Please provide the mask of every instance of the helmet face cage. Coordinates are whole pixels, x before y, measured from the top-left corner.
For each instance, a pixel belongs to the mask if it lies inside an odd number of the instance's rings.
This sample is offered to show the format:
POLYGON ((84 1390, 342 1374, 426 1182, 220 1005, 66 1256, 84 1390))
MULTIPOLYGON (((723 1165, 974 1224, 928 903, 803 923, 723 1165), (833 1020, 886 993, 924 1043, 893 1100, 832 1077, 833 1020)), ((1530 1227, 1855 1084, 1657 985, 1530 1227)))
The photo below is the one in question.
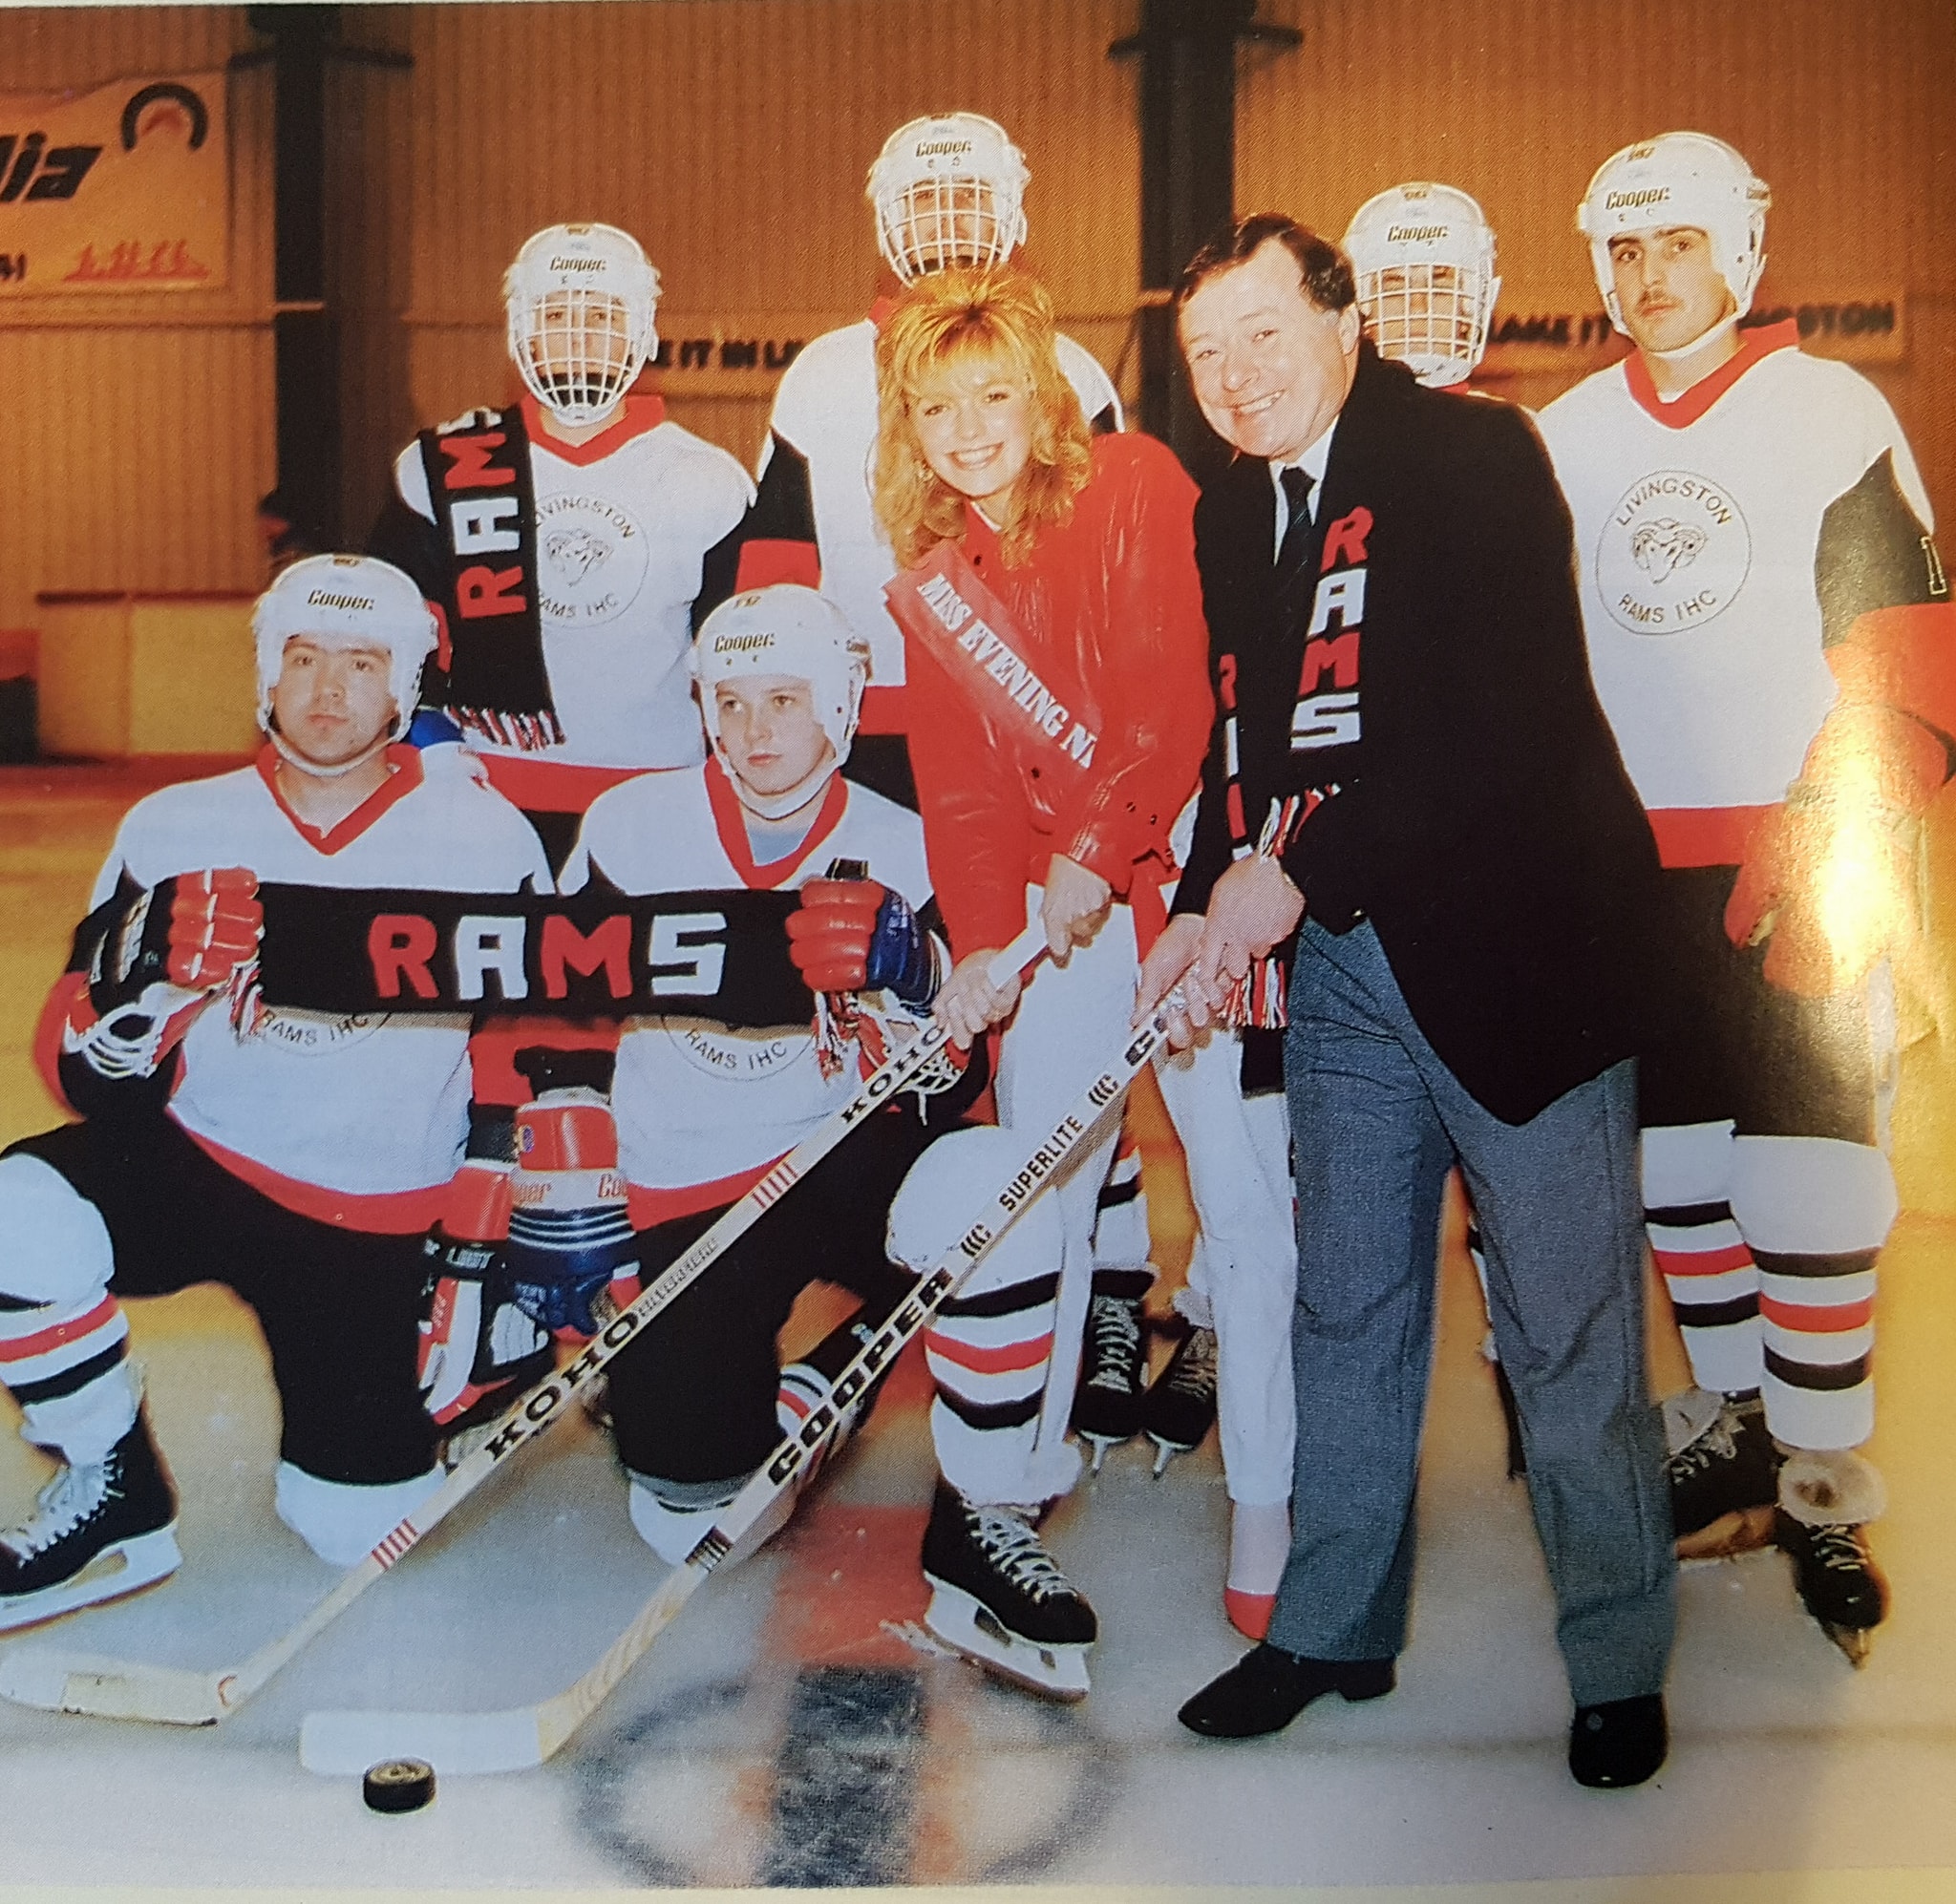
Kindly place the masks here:
POLYGON ((1495 273, 1495 240, 1478 206, 1469 196, 1447 186, 1414 184, 1396 187, 1368 201, 1354 217, 1344 241, 1354 268, 1356 294, 1374 345, 1384 358, 1408 364, 1423 384, 1439 388, 1464 381, 1482 359, 1500 280, 1495 273))
POLYGON ((565 425, 580 426, 598 421, 618 404, 657 347, 654 320, 660 280, 634 239, 609 225, 552 226, 526 242, 505 279, 509 350, 528 391, 565 425))
POLYGON ((1029 176, 1022 157, 998 124, 976 114, 959 114, 910 122, 890 137, 870 171, 868 192, 875 212, 879 250, 902 282, 954 266, 981 267, 1006 262, 1027 235, 1022 201, 1029 176))
POLYGON ((1736 149, 1711 135, 1676 131, 1624 148, 1604 162, 1592 179, 1578 210, 1577 226, 1591 242, 1592 264, 1604 304, 1615 328, 1628 334, 1615 288, 1608 241, 1628 232, 1682 226, 1703 229, 1711 241, 1717 268, 1733 294, 1738 318, 1748 313, 1764 263, 1765 214, 1771 203, 1770 190, 1736 149))

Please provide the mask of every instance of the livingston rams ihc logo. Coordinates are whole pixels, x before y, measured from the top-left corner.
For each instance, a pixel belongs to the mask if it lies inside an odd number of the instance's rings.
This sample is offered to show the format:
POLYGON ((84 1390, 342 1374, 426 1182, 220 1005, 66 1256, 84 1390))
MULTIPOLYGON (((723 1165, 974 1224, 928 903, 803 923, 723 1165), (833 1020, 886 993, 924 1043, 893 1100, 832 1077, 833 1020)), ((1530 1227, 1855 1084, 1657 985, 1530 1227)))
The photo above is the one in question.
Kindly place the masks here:
POLYGON ((594 626, 608 623, 628 610, 641 591, 648 564, 647 539, 639 524, 619 504, 601 497, 570 493, 541 497, 537 504, 542 611, 548 620, 561 625, 594 626))
POLYGON ((1656 636, 1683 633, 1711 622, 1734 600, 1749 574, 1752 553, 1750 532, 1735 500, 1720 486, 1691 473, 1669 470, 1650 473, 1631 485, 1609 515, 1598 541, 1595 567, 1597 587, 1606 610, 1619 624, 1634 633, 1656 636))

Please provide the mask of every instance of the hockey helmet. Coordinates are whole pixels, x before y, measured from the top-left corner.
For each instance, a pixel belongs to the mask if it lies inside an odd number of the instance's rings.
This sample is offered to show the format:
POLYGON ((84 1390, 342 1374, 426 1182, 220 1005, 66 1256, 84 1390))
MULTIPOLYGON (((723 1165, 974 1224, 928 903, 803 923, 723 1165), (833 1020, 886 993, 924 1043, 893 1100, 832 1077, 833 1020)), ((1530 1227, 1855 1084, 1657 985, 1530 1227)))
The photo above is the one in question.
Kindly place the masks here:
POLYGON ((1607 159, 1591 179, 1577 213, 1578 228, 1590 242, 1593 269, 1609 317, 1618 330, 1627 332, 1616 292, 1608 249, 1610 239, 1631 232, 1681 225, 1704 229, 1712 243, 1717 268, 1733 293, 1738 317, 1747 314, 1764 262, 1765 215, 1771 203, 1770 189, 1733 147, 1711 135, 1680 130, 1627 146, 1607 159))
POLYGON ((1005 262, 1027 236, 1022 201, 1030 175, 1021 153, 996 122, 975 113, 958 112, 912 120, 889 136, 868 174, 867 196, 875 211, 879 249, 903 282, 955 265, 980 267, 1005 262))
POLYGON ((385 649, 390 657, 389 688, 394 703, 393 738, 404 734, 417 709, 422 666, 436 645, 436 618, 415 583, 399 569, 372 556, 318 555, 300 560, 284 569, 257 601, 252 617, 258 677, 258 717, 261 727, 270 731, 272 695, 282 670, 287 642, 302 636, 326 647, 370 646, 385 649))
POLYGON ((1500 283, 1496 271, 1495 235, 1477 201, 1465 192, 1441 183, 1415 181, 1393 186, 1367 201, 1354 215, 1342 242, 1353 267, 1358 301, 1380 355, 1408 364, 1422 383, 1438 388, 1464 381, 1481 360, 1500 283))
POLYGON ((527 390, 566 425, 581 426, 600 420, 620 401, 658 345, 654 323, 661 280, 635 238, 604 222, 552 225, 527 239, 503 279, 509 349, 527 390))
POLYGON ((818 770, 819 777, 773 799, 755 795, 728 770, 743 801, 767 817, 797 810, 847 759, 855 732, 869 667, 869 645, 851 628, 840 608, 817 590, 796 583, 779 583, 730 597, 706 618, 689 653, 708 738, 725 764, 713 690, 726 680, 742 676, 779 676, 809 681, 816 718, 831 744, 834 757, 818 770))
MULTIPOLYGON (((952 1131, 930 1145, 910 1168, 890 1205, 885 1239, 889 1259, 918 1275, 925 1274, 981 1220, 995 1230, 1000 1216, 987 1195, 1002 1189, 1027 1148, 1026 1137, 994 1126, 974 1126, 952 1131)), ((1054 1272, 1062 1260, 1064 1234, 1058 1203, 1051 1195, 1039 1195, 1022 1206, 1009 1228, 986 1253, 975 1279, 982 1288, 998 1288, 1054 1272)))

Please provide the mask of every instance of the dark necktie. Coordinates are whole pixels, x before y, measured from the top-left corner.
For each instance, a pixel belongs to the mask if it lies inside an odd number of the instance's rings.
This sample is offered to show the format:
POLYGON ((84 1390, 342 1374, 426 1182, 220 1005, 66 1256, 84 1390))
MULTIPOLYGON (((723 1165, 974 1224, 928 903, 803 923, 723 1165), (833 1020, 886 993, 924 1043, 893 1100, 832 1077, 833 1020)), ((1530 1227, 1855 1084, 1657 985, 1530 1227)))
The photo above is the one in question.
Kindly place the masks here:
POLYGON ((1302 563, 1312 527, 1309 503, 1314 485, 1311 478, 1302 467, 1290 466, 1281 470, 1280 479, 1287 505, 1286 527, 1275 561, 1275 572, 1280 579, 1287 579, 1302 563))

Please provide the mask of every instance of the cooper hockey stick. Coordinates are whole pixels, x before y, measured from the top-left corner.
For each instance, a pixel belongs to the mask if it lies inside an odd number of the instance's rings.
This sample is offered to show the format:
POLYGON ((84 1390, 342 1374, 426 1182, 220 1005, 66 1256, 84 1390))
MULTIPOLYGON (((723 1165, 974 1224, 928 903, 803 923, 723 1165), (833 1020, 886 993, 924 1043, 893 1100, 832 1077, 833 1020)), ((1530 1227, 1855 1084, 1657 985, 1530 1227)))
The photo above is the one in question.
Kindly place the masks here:
MULTIPOLYGON (((874 1071, 851 1099, 794 1148, 561 1369, 525 1392, 499 1420, 485 1441, 459 1463, 438 1490, 399 1522, 287 1632, 233 1665, 202 1671, 51 1649, 12 1649, 0 1658, 0 1697, 35 1707, 82 1715, 183 1725, 212 1725, 239 1708, 518 1450, 553 1426, 569 1399, 862 1121, 924 1071, 947 1044, 947 1034, 933 1022, 874 1071)), ((992 961, 988 975, 1002 985, 1037 961, 1047 949, 1043 927, 1032 924, 992 961)))
POLYGON ((920 1336, 992 1243, 1045 1187, 1167 1038, 1167 1019, 1180 1001, 1172 993, 1108 1068, 1095 1078, 1059 1121, 1026 1151, 957 1243, 946 1251, 836 1379, 830 1398, 785 1438, 679 1566, 674 1568, 603 1658, 576 1682, 535 1705, 487 1713, 426 1713, 321 1710, 307 1715, 301 1733, 301 1763, 313 1771, 330 1774, 359 1772, 387 1757, 420 1757, 441 1772, 460 1774, 510 1771, 536 1766, 552 1757, 611 1693, 716 1566, 733 1551, 822 1446, 843 1412, 908 1343, 920 1336))

